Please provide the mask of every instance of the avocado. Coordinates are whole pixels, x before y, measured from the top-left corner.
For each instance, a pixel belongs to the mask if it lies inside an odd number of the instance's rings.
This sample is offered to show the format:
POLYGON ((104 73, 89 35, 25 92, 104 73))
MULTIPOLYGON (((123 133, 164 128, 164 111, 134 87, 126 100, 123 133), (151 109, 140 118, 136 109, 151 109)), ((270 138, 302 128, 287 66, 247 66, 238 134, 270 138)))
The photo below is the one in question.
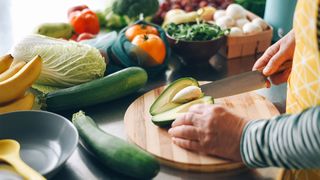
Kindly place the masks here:
POLYGON ((190 107, 195 104, 213 104, 213 98, 210 96, 204 96, 204 97, 194 100, 176 107, 172 109, 156 115, 151 117, 152 122, 156 125, 162 127, 167 127, 171 125, 171 124, 180 113, 182 113, 187 112, 190 107))
POLYGON ((183 105, 180 103, 176 103, 172 102, 172 100, 177 93, 183 89, 189 86, 195 86, 199 87, 198 81, 190 77, 184 77, 186 78, 181 78, 171 83, 159 96, 151 106, 149 110, 150 114, 153 116, 164 112, 172 109, 181 105, 183 105))

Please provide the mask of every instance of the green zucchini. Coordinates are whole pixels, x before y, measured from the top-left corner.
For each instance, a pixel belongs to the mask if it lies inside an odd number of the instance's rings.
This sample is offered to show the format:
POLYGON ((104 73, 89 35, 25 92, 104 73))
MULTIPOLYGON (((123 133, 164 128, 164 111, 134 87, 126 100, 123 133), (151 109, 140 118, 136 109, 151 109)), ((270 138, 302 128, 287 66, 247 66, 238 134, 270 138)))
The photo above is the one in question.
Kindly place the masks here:
POLYGON ((109 168, 132 177, 140 179, 150 179, 156 176, 160 170, 160 166, 158 161, 152 156, 146 152, 131 144, 119 138, 109 134, 101 130, 89 116, 86 116, 84 112, 80 111, 80 112, 74 114, 72 120, 73 124, 74 124, 78 131, 82 141, 86 148, 96 156, 99 161, 109 168))
POLYGON ((173 103, 172 100, 173 98, 178 92, 186 87, 191 86, 195 86, 199 87, 198 81, 190 77, 184 77, 186 78, 181 78, 171 83, 160 95, 151 106, 149 110, 149 113, 153 116, 166 111, 174 108, 181 105, 182 104, 177 103, 173 103))
POLYGON ((72 109, 80 108, 104 102, 107 102, 127 95, 131 93, 135 92, 141 88, 146 84, 148 78, 146 72, 142 68, 136 67, 129 67, 99 79, 93 80, 93 81, 82 84, 68 88, 55 91, 47 94, 41 99, 42 103, 42 108, 51 111, 58 111, 72 109))

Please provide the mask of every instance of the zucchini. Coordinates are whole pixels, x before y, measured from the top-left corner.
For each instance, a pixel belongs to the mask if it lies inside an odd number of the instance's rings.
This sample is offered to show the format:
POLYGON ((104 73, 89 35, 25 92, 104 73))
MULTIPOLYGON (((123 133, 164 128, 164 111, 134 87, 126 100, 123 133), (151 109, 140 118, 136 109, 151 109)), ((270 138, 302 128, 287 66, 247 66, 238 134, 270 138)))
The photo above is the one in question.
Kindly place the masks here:
POLYGON ((153 116, 166 111, 174 108, 181 105, 182 104, 172 102, 173 97, 181 90, 189 86, 195 86, 199 87, 198 81, 190 77, 184 77, 186 78, 181 78, 171 83, 159 96, 151 106, 149 110, 149 113, 153 116))
POLYGON ((167 127, 171 125, 172 123, 180 113, 182 113, 187 112, 190 107, 195 104, 213 104, 213 98, 210 96, 204 96, 204 97, 197 99, 181 105, 165 112, 158 114, 152 117, 151 119, 154 124, 161 127, 167 127))
POLYGON ((148 78, 146 72, 142 68, 136 67, 129 67, 99 79, 68 88, 55 91, 47 94, 42 97, 42 108, 47 110, 54 111, 58 111, 71 109, 80 108, 104 102, 106 102, 125 96, 138 90, 143 87, 146 83, 148 78))
POLYGON ((109 134, 101 130, 90 117, 85 115, 86 114, 82 111, 74 114, 72 120, 73 124, 74 124, 78 131, 82 141, 86 148, 94 154, 97 158, 102 163, 109 168, 132 177, 140 179, 150 179, 156 176, 160 170, 160 166, 158 161, 152 156, 146 152, 131 144, 119 138, 109 134))

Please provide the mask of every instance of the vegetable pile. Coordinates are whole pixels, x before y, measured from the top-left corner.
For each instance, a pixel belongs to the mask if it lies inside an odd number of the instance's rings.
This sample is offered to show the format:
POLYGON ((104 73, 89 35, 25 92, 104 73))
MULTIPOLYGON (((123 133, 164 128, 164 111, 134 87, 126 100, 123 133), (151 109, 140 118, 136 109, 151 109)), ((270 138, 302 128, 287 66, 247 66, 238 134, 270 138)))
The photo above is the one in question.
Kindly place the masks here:
POLYGON ((176 40, 195 41, 202 41, 211 40, 224 36, 227 32, 227 30, 223 30, 218 26, 214 24, 210 24, 203 22, 202 23, 198 22, 199 23, 191 24, 178 24, 171 23, 165 28, 169 36, 176 40))

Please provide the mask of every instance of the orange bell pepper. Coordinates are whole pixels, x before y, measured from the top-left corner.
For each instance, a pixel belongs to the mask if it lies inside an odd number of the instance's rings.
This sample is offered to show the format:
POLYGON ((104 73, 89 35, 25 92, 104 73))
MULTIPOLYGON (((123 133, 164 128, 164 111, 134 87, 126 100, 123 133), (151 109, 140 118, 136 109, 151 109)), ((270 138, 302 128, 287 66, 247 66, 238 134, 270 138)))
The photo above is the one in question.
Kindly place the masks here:
POLYGON ((69 9, 68 13, 69 19, 70 24, 72 25, 74 29, 77 34, 85 33, 98 34, 100 30, 100 27, 98 17, 95 12, 91 11, 88 7, 84 5, 85 6, 81 5, 83 6, 79 6, 79 8, 75 7, 69 9))

